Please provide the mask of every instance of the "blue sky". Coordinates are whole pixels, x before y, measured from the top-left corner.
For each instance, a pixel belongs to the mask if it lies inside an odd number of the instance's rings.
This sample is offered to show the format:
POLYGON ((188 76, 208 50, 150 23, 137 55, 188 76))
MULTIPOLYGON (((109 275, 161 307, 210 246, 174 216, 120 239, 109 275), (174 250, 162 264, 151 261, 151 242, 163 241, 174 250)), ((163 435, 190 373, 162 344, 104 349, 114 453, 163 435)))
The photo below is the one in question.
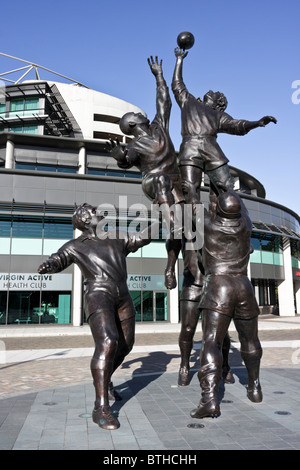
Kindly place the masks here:
MULTIPOLYGON (((134 0, 85 0, 65 1, 52 0, 47 4, 36 0, 16 1, 1 6, 1 52, 37 63, 81 82, 92 88, 128 101, 142 108, 151 120, 155 114, 155 81, 147 63, 147 56, 156 55, 162 58, 165 78, 170 86, 175 62, 174 50, 177 36, 181 31, 191 31, 195 37, 195 43, 184 62, 184 80, 190 92, 196 96, 202 96, 210 89, 223 91, 229 101, 227 112, 234 117, 256 120, 265 115, 274 115, 279 122, 255 130, 245 136, 220 135, 218 140, 231 165, 249 173, 262 182, 266 190, 267 198, 290 208, 299 214, 300 206, 298 193, 299 181, 299 167, 300 105, 292 102, 300 98, 299 35, 300 0, 253 0, 249 2, 238 0, 185 0, 153 0, 149 2, 134 0), (298 80, 299 94, 291 85, 298 80)), ((179 109, 172 96, 173 103, 170 128, 172 138, 177 150, 181 142, 179 109)), ((15 68, 16 63, 0 56, 0 72, 15 68)), ((51 78, 45 73, 42 78, 51 78)))

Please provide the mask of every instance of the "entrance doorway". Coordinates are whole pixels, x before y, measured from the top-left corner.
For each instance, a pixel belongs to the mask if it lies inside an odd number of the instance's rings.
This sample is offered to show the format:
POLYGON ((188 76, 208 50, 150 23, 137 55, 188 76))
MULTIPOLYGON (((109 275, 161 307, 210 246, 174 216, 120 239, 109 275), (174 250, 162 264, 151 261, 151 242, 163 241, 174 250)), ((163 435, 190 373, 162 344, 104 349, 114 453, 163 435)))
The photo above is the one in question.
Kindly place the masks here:
POLYGON ((132 297, 136 311, 136 321, 140 322, 151 321, 155 322, 158 321, 168 321, 168 296, 166 291, 151 291, 146 290, 144 291, 131 291, 130 293, 132 297))

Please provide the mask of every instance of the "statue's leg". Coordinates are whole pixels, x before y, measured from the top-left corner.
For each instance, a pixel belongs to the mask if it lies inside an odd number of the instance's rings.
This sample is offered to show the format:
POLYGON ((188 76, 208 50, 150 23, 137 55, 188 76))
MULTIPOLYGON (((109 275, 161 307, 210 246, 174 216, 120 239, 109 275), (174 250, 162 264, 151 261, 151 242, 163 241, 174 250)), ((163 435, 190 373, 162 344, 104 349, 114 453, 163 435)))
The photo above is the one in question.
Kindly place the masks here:
POLYGON ((226 164, 223 165, 213 170, 209 171, 206 172, 210 179, 211 183, 216 190, 217 193, 224 192, 225 192, 234 188, 234 182, 232 177, 230 173, 229 166, 226 164))
POLYGON ((202 178, 202 169, 196 166, 188 165, 181 165, 180 168, 180 172, 182 184, 182 190, 184 197, 185 201, 184 224, 184 234, 185 238, 191 242, 194 239, 197 227, 199 226, 199 220, 196 219, 199 217, 199 212, 197 209, 201 203, 200 198, 200 190, 202 178))
POLYGON ((173 239, 169 239, 166 243, 166 248, 168 257, 167 264, 165 271, 165 287, 168 289, 174 289, 177 285, 175 272, 175 268, 179 253, 180 253, 182 242, 181 240, 173 239))
POLYGON ((229 357, 230 347, 231 343, 229 334, 228 331, 225 335, 223 342, 222 349, 223 364, 222 365, 222 374, 224 382, 225 383, 229 384, 233 384, 235 381, 232 371, 229 364, 229 357))
POLYGON ((256 317, 249 320, 235 319, 234 322, 238 333, 241 346, 241 355, 246 367, 248 374, 248 390, 247 395, 250 400, 257 403, 261 402, 263 398, 259 377, 260 367, 260 363, 262 355, 262 350, 258 335, 258 318, 256 317))
MULTIPOLYGON (((135 335, 135 315, 129 318, 122 321, 117 321, 119 333, 119 337, 118 344, 116 352, 114 359, 112 370, 112 376, 115 371, 123 362, 125 358, 130 352, 133 348, 135 335)), ((109 399, 118 401, 123 399, 122 398, 119 393, 114 389, 112 381, 110 381, 109 386, 109 399)))
POLYGON ((93 421, 104 429, 112 430, 119 428, 119 423, 112 413, 109 404, 109 385, 113 367, 114 357, 117 349, 118 339, 118 333, 114 316, 114 309, 105 307, 90 316, 88 320, 95 344, 95 350, 91 362, 91 372, 95 389, 95 404, 93 412, 93 421))
POLYGON ((202 418, 212 416, 218 416, 220 409, 217 396, 219 385, 222 375, 222 345, 231 320, 229 316, 205 309, 202 309, 202 329, 203 333, 202 346, 200 356, 200 369, 198 373, 199 380, 202 391, 202 396, 197 409, 191 411, 190 415, 194 418, 202 418))
POLYGON ((198 307, 199 301, 184 300, 180 300, 181 328, 179 338, 179 346, 181 355, 181 359, 179 372, 178 379, 178 385, 185 386, 190 383, 190 357, 193 346, 193 341, 199 318, 200 312, 198 307))

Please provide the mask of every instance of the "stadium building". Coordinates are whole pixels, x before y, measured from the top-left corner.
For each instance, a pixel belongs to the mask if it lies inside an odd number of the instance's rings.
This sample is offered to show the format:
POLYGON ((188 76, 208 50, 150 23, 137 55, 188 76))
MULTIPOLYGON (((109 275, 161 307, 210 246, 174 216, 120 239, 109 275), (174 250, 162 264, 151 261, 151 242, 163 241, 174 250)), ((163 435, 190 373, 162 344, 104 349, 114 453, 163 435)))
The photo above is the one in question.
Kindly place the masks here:
MULTIPOLYGON (((103 204, 127 226, 134 220, 134 214, 127 210, 141 203, 150 211, 151 202, 144 196, 141 186, 141 176, 136 168, 122 171, 107 151, 106 144, 111 137, 125 143, 129 140, 119 129, 119 119, 128 111, 143 112, 139 107, 117 98, 91 89, 82 84, 56 73, 56 81, 41 80, 39 74, 44 68, 23 60, 26 66, 0 75, 3 82, 0 112, 0 325, 70 324, 78 327, 86 321, 82 307, 82 280, 80 270, 74 264, 60 274, 38 275, 37 267, 68 240, 78 235, 74 233, 71 220, 75 207, 84 202, 97 206, 103 204), (25 72, 19 80, 8 80, 9 73, 21 70, 25 72), (35 72, 34 80, 27 80, 29 72, 35 72)), ((242 197, 253 223, 252 243, 254 250, 251 256, 249 272, 262 314, 269 313, 290 317, 300 312, 300 217, 288 208, 266 199, 264 186, 252 176, 236 168, 230 167, 236 189, 242 197)), ((178 288, 168 291, 164 285, 164 272, 167 260, 164 240, 156 240, 128 257, 128 285, 136 307, 138 321, 178 323, 179 319, 179 300, 182 277, 182 258, 177 263, 178 288)), ((204 177, 201 190, 201 199, 207 205, 209 193, 208 182, 204 177)))

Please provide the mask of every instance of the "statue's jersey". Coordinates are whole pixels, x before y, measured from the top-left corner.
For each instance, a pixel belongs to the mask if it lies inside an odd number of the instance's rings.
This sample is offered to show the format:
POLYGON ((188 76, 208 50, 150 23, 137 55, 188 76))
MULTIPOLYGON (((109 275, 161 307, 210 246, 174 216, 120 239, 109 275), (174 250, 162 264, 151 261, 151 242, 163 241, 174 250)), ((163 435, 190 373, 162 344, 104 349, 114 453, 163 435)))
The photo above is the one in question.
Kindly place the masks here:
POLYGON ((182 141, 179 153, 179 165, 194 165, 206 171, 210 171, 221 166, 229 161, 218 144, 217 137, 217 133, 225 133, 237 135, 244 135, 248 132, 244 125, 249 121, 234 119, 228 114, 220 110, 212 108, 189 93, 183 81, 179 80, 172 81, 172 87, 175 98, 181 110, 181 127, 182 141))
POLYGON ((152 173, 159 173, 163 172, 171 175, 178 173, 178 170, 175 151, 174 147, 167 130, 162 126, 157 118, 155 118, 150 125, 150 135, 144 135, 127 144, 127 159, 138 168, 144 177, 152 173))
POLYGON ((238 274, 247 275, 247 268, 249 261, 249 257, 252 250, 251 243, 251 239, 252 223, 245 209, 238 220, 222 219, 217 216, 213 217, 205 217, 204 240, 204 244, 202 252, 202 260, 206 275, 212 274, 216 275, 227 274, 238 274))
POLYGON ((131 235, 125 232, 118 238, 108 238, 100 239, 94 236, 90 237, 83 235, 75 239, 68 242, 59 249, 57 253, 51 255, 50 259, 54 260, 57 266, 56 272, 61 271, 73 263, 77 264, 83 275, 85 283, 90 281, 105 282, 109 282, 115 284, 121 284, 127 282, 126 256, 131 252, 135 252, 142 246, 151 241, 143 239, 137 235, 131 235))

